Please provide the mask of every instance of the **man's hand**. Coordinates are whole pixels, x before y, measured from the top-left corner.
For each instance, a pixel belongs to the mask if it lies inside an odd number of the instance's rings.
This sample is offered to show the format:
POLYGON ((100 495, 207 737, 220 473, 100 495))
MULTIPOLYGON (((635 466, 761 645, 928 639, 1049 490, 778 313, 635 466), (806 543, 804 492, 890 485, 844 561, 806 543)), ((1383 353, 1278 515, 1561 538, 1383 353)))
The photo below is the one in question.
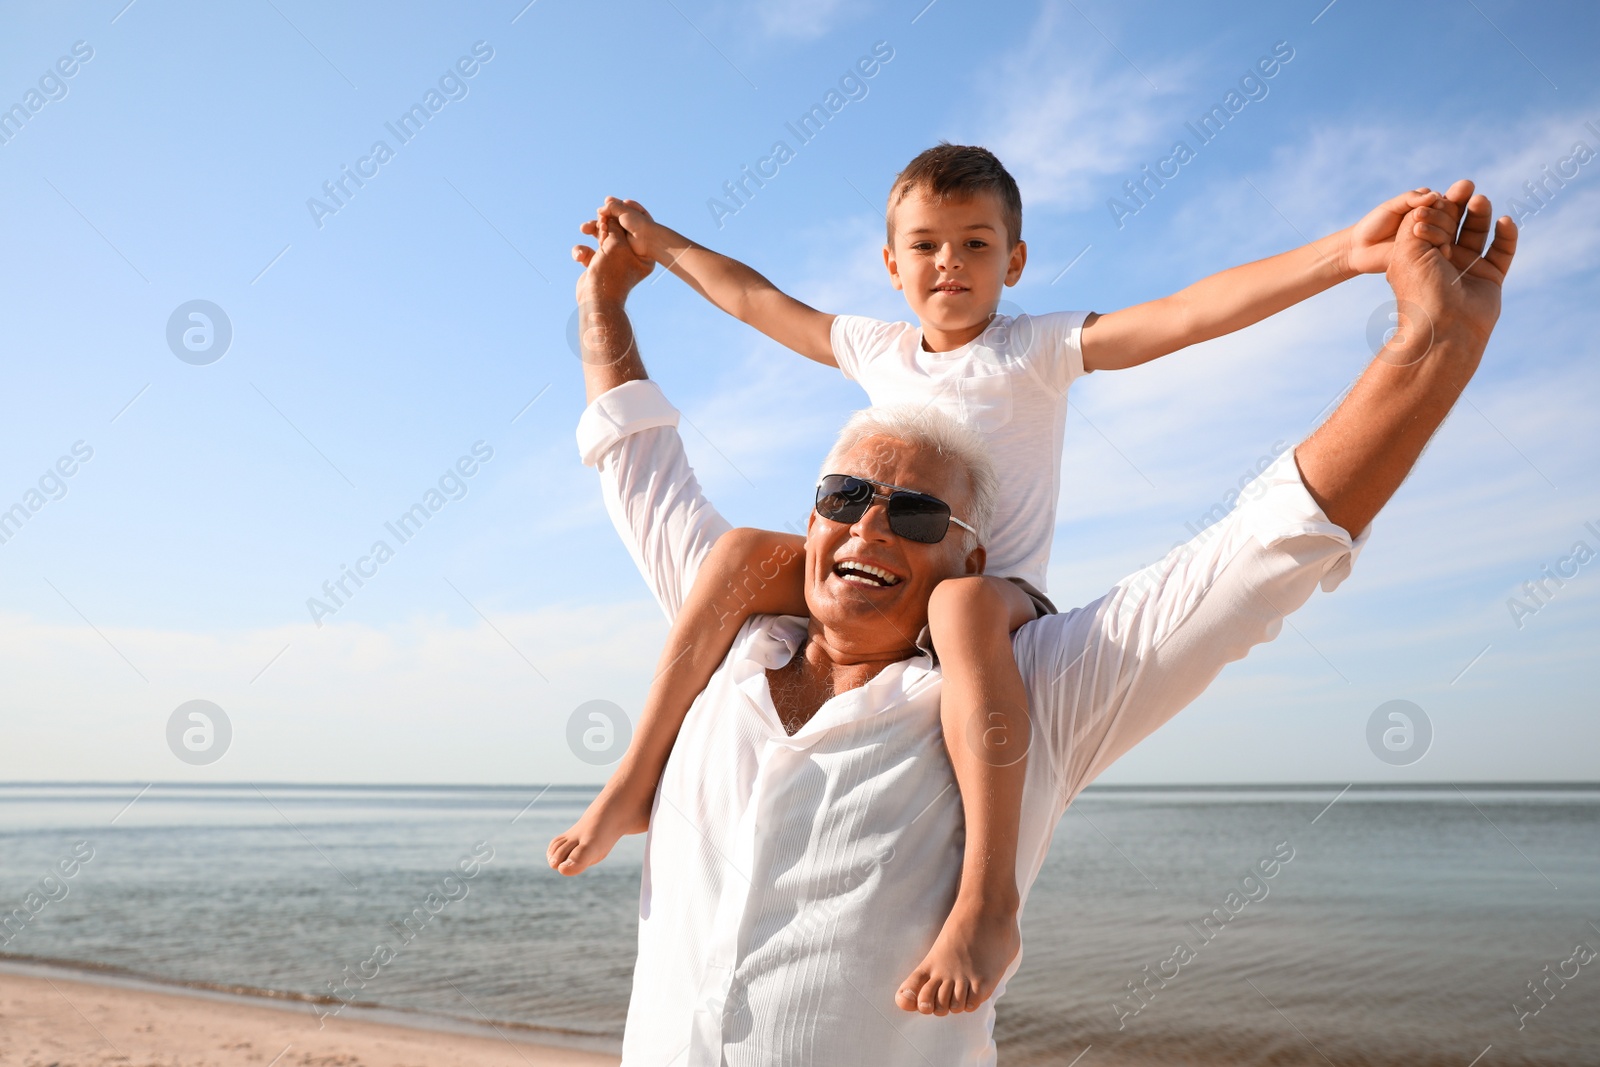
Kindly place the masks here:
POLYGON ((1388 269, 1395 240, 1404 219, 1412 211, 1420 207, 1437 205, 1443 198, 1431 189, 1424 187, 1395 196, 1379 205, 1346 231, 1348 246, 1345 254, 1348 268, 1357 273, 1382 273, 1388 269))
POLYGON ((577 284, 577 299, 580 306, 603 302, 622 304, 633 287, 648 277, 654 267, 653 262, 634 253, 620 227, 605 216, 581 224, 580 231, 597 239, 598 249, 581 244, 573 246, 572 257, 585 268, 577 284))
POLYGON ((1498 319, 1502 287, 1517 248, 1517 229, 1510 217, 1502 216, 1493 226, 1493 239, 1490 243, 1491 203, 1485 196, 1475 195, 1472 181, 1457 181, 1442 200, 1410 211, 1394 242, 1394 252, 1385 273, 1403 314, 1408 304, 1427 315, 1435 338, 1464 341, 1481 351, 1498 319))

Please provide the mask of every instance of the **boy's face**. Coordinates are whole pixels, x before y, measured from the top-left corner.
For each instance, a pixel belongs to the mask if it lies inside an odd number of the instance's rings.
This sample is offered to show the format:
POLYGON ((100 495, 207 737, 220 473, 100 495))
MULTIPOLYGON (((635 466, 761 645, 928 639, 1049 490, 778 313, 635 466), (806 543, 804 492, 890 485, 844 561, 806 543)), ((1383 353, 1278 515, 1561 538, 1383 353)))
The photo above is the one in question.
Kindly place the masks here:
POLYGON ((908 304, 924 326, 948 333, 986 327, 999 303, 1003 287, 1016 284, 1026 262, 1025 242, 1010 246, 999 196, 986 192, 963 199, 939 201, 915 190, 893 208, 893 241, 883 252, 894 288, 904 291, 908 304))

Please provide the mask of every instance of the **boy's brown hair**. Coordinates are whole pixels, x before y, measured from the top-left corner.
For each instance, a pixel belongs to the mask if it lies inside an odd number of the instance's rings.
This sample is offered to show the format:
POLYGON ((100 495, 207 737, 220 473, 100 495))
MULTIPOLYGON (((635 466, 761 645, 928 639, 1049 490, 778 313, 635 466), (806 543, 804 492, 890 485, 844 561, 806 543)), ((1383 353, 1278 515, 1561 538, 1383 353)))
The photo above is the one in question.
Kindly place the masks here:
POLYGON ((888 206, 888 242, 893 246, 894 232, 892 221, 894 207, 912 192, 922 192, 937 200, 962 200, 983 192, 993 193, 1000 201, 1009 249, 1021 240, 1022 206, 1020 192, 1015 181, 995 155, 983 147, 941 143, 918 154, 896 177, 891 187, 888 206))

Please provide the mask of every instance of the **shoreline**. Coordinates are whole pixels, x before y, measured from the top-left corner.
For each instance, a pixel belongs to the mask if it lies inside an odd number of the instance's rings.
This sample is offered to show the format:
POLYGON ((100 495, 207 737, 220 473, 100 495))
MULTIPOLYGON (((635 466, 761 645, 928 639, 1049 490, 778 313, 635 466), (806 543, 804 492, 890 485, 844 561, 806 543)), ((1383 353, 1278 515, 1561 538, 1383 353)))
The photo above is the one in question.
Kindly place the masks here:
POLYGON ((108 966, 0 954, 0 1063, 73 1065, 101 1062, 109 1047, 124 1057, 136 1050, 148 1063, 206 1067, 243 1062, 288 1066, 303 1059, 287 1054, 298 1048, 310 1062, 340 1062, 353 1067, 401 1067, 415 1063, 536 1067, 604 1067, 619 1063, 620 1039, 495 1020, 482 1021, 380 1006, 347 1006, 338 1014, 319 1019, 316 1006, 337 1001, 311 995, 165 980, 108 966))

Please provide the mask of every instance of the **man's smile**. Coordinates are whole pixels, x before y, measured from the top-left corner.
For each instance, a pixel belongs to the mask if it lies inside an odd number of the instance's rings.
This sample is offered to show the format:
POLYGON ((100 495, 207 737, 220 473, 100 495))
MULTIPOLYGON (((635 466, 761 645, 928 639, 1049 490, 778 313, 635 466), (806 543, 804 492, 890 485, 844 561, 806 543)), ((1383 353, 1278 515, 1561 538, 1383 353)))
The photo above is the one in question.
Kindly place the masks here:
POLYGON ((901 577, 882 567, 859 560, 847 559, 835 564, 832 573, 841 580, 851 584, 880 588, 887 588, 898 584, 902 581, 901 577))

